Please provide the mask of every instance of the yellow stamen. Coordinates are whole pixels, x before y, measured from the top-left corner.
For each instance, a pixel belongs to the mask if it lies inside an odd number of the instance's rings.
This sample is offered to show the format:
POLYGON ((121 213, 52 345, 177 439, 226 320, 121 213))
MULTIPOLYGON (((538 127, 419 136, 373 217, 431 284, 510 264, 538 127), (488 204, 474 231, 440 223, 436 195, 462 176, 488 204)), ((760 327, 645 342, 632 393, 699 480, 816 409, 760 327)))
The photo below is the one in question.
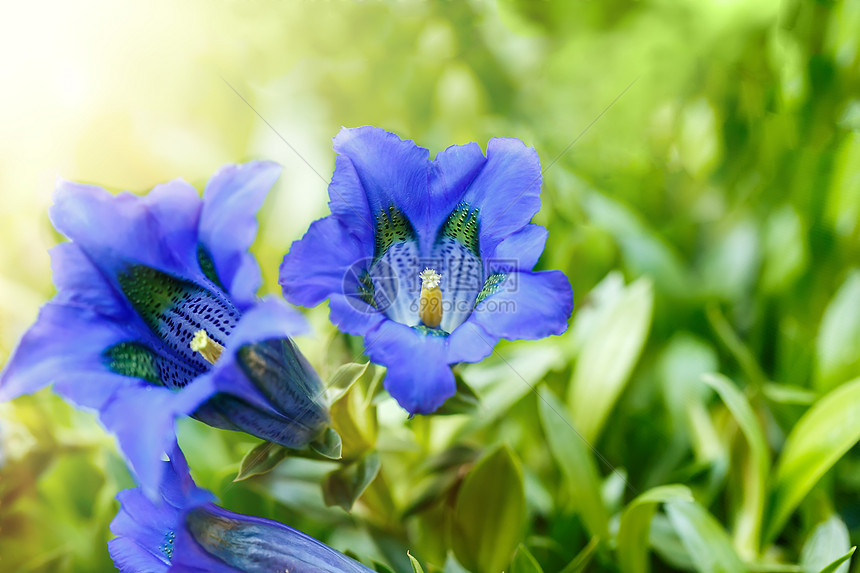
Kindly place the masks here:
POLYGON ((190 347, 193 351, 198 352, 202 355, 204 359, 213 364, 217 361, 224 349, 224 347, 210 337, 206 331, 201 329, 195 332, 193 339, 190 343, 190 347))
POLYGON ((441 275, 433 269, 428 268, 418 274, 422 281, 419 303, 419 318, 424 325, 431 328, 438 328, 441 322, 443 311, 441 290, 439 286, 441 281, 441 275))

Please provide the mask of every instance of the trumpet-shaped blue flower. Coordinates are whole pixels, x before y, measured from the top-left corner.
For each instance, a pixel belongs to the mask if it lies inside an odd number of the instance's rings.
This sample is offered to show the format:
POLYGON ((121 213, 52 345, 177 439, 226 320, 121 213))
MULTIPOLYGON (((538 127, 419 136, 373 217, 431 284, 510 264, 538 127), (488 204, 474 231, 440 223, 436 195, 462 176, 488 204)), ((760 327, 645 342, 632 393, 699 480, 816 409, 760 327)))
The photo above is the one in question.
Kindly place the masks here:
POLYGON ((268 573, 272 572, 309 573, 325 572, 344 573, 368 573, 370 569, 299 531, 275 521, 235 513, 211 504, 212 495, 194 484, 181 451, 176 446, 167 461, 159 499, 154 501, 137 489, 123 490, 117 497, 121 503, 120 511, 111 523, 111 531, 118 537, 108 542, 109 552, 120 573, 196 572, 201 573, 268 573))
POLYGON ((572 307, 572 291, 566 276, 559 271, 532 272, 546 242, 547 230, 529 222, 540 207, 541 170, 537 153, 517 139, 498 138, 488 141, 486 157, 476 143, 448 148, 429 161, 429 151, 380 129, 367 126, 343 130, 333 139, 338 158, 329 190, 331 215, 313 223, 303 238, 293 244, 281 267, 280 280, 286 298, 293 303, 311 307, 329 298, 331 320, 343 331, 364 337, 366 353, 373 361, 387 367, 385 386, 402 407, 413 413, 430 413, 456 392, 450 364, 479 361, 491 353, 499 339, 535 339, 564 332, 572 307))
POLYGON ((97 410, 104 425, 115 434, 131 468, 150 493, 157 487, 163 451, 174 441, 174 418, 189 414, 215 427, 243 431, 291 447, 304 446, 328 425, 328 412, 317 400, 322 390, 319 378, 289 338, 305 329, 301 314, 275 299, 258 300, 255 294, 261 283, 260 269, 248 249, 256 236, 256 213, 281 169, 273 163, 258 162, 222 168, 207 184, 202 199, 195 188, 179 179, 156 187, 145 196, 124 192, 114 196, 100 187, 60 181, 50 216, 56 229, 72 240, 52 249, 53 278, 58 292, 41 310, 36 322, 24 336, 0 377, 0 399, 10 399, 53 383, 55 391, 81 406, 97 410))

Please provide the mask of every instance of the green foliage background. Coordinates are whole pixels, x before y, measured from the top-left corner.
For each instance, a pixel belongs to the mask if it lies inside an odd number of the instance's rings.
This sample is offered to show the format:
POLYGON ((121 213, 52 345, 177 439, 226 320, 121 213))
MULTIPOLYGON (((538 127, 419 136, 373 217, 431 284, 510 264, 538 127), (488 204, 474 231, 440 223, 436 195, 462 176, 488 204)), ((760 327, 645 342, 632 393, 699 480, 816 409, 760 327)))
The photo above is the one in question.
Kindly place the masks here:
MULTIPOLYGON (((427 571, 514 571, 821 571, 860 540, 860 147, 860 0, 699 0, 695 1, 475 0, 467 2, 240 2, 132 5, 39 3, 5 8, 0 38, 7 86, 0 98, 2 227, 6 246, 0 255, 0 357, 6 357, 51 292, 47 248, 58 241, 45 216, 55 175, 138 191, 179 175, 199 185, 222 163, 267 157, 285 164, 284 175, 263 210, 256 251, 272 293, 281 256, 312 220, 326 214, 326 184, 335 163, 329 140, 341 126, 379 125, 436 152, 450 145, 512 135, 537 148, 545 171, 539 222, 551 230, 540 268, 564 269, 574 287, 576 307, 568 333, 544 341, 503 343, 491 358, 457 371, 479 400, 464 393, 448 410, 467 413, 410 419, 375 387, 382 373, 370 367, 334 408, 351 474, 333 479, 337 465, 288 457, 269 472, 232 482, 255 439, 184 421, 179 434, 197 480, 232 510, 279 519, 364 560, 411 572, 407 549, 427 571), (330 500, 351 498, 337 487, 376 475, 350 512, 325 503, 321 481, 330 500), (236 91, 290 144, 273 132, 236 91)), ((0 406, 0 568, 4 571, 112 571, 105 547, 118 489, 133 485, 121 459, 90 413, 77 412, 47 391, 0 406)), ((362 362, 360 342, 335 333, 320 307, 308 312, 317 334, 298 343, 329 380, 343 363, 362 362)))

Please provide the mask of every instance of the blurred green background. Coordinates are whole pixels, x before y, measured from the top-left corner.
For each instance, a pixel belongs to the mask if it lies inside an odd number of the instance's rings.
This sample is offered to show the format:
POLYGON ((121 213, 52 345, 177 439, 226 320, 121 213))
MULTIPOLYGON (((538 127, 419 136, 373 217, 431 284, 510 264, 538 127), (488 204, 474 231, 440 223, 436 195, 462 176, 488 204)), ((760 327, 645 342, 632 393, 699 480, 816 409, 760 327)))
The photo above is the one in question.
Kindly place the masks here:
MULTIPOLYGON (((136 5, 102 2, 5 4, 0 10, 0 201, 0 360, 5 360, 52 290, 47 249, 60 240, 46 214, 56 176, 139 192, 178 176, 200 186, 221 164, 256 158, 276 159, 285 170, 261 213, 257 252, 271 293, 282 256, 313 220, 326 214, 326 184, 335 163, 330 140, 341 126, 377 125, 437 152, 450 145, 512 135, 537 148, 545 171, 539 222, 551 233, 540 267, 564 269, 574 286, 576 308, 568 334, 539 342, 503 343, 492 358, 458 371, 479 398, 457 397, 462 414, 409 419, 385 395, 368 405, 381 372, 368 370, 334 410, 352 472, 381 459, 381 469, 349 513, 326 505, 318 483, 338 466, 289 458, 267 474, 232 482, 254 439, 183 421, 180 438, 199 483, 212 489, 229 509, 280 519, 370 563, 373 559, 397 571, 411 571, 407 549, 430 571, 619 571, 820 571, 860 540, 860 191, 860 1, 856 0, 497 0, 462 2, 160 2, 136 5), (297 154, 242 101, 234 89, 297 150, 297 154)), ((47 391, 0 406, 0 571, 110 571, 105 544, 118 490, 133 485, 114 446, 89 413, 77 412, 47 391)), ((360 343, 334 333, 323 306, 308 312, 317 334, 298 342, 326 378, 360 354, 360 343)))

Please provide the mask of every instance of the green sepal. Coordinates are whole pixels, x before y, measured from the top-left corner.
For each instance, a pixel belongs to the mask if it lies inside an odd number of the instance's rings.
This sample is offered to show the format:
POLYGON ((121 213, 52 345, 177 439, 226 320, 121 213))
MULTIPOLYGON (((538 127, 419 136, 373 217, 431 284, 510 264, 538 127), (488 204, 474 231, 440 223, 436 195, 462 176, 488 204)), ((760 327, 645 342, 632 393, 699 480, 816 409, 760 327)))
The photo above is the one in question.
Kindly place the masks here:
POLYGON ((234 482, 242 481, 256 475, 261 475, 272 471, 281 461, 287 457, 289 450, 283 446, 270 442, 263 442, 252 449, 244 456, 240 464, 240 468, 234 482))
POLYGON ((324 501, 327 506, 339 506, 349 512, 354 504, 378 474, 380 469, 380 461, 376 451, 371 451, 354 463, 336 470, 328 474, 323 483, 322 488, 324 501))
POLYGON ((412 568, 413 573, 424 573, 423 568, 415 557, 411 555, 411 553, 407 551, 407 555, 410 561, 412 568))
POLYGON ((333 428, 329 427, 319 436, 309 444, 311 450, 326 458, 333 460, 339 460, 342 456, 342 441, 340 435, 333 428))

